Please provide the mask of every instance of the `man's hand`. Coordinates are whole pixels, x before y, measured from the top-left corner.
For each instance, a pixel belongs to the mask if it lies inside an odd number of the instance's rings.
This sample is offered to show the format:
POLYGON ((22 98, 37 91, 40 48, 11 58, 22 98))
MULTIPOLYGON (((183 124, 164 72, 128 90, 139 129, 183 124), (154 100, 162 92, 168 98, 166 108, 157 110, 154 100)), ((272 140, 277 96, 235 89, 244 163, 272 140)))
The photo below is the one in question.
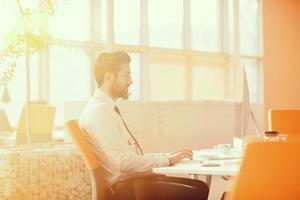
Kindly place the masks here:
POLYGON ((188 158, 188 159, 192 159, 193 154, 192 150, 186 149, 182 149, 182 150, 171 152, 168 158, 169 158, 169 165, 171 166, 179 162, 183 159, 188 158))

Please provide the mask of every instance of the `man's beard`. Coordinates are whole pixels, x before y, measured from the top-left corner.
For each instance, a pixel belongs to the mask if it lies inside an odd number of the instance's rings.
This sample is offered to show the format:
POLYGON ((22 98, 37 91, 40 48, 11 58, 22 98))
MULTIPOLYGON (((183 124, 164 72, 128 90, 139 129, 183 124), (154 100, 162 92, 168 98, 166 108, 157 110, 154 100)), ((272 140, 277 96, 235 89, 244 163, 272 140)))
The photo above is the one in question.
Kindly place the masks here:
POLYGON ((128 99, 130 95, 129 90, 129 86, 123 86, 125 87, 120 86, 117 82, 114 82, 111 87, 111 93, 116 99, 121 98, 125 100, 127 100, 128 99))

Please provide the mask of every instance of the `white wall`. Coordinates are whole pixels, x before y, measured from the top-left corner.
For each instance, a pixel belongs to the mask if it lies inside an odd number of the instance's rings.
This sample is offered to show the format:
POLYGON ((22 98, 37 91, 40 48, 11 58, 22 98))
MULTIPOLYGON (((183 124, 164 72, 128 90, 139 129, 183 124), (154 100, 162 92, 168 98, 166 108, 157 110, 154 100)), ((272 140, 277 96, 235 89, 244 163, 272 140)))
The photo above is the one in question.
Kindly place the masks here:
MULTIPOLYGON (((241 104, 233 102, 215 102, 211 101, 201 102, 124 102, 119 102, 119 107, 124 118, 132 133, 137 136, 145 152, 159 152, 170 151, 185 147, 195 149, 208 148, 221 143, 232 143, 232 137, 240 135, 241 129, 241 122, 240 118, 241 104)), ((86 102, 65 102, 65 120, 74 118, 78 118, 86 102)), ((263 125, 263 105, 253 105, 252 108, 260 125, 263 125)), ((249 119, 248 133, 254 133, 253 123, 249 119)))

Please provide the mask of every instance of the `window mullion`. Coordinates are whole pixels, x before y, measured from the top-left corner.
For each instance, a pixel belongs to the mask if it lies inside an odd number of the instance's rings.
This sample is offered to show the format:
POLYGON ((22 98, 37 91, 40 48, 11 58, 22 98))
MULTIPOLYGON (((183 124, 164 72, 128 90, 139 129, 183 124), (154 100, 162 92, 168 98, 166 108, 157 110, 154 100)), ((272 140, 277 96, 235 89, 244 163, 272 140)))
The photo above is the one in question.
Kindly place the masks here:
MULTIPOLYGON (((97 44, 101 43, 101 0, 91 0, 91 19, 93 19, 91 23, 91 34, 92 42, 97 44)), ((93 64, 95 59, 99 52, 99 49, 95 47, 89 47, 91 48, 90 55, 91 63, 90 74, 93 75, 93 64)), ((96 87, 96 84, 93 78, 91 78, 90 88, 91 96, 96 87)))
POLYGON ((140 84, 141 84, 140 91, 140 96, 141 100, 149 100, 150 98, 150 68, 149 70, 150 65, 150 61, 149 56, 150 58, 149 41, 149 31, 148 10, 148 0, 141 0, 141 13, 140 11, 141 19, 141 45, 143 48, 141 55, 140 63, 141 67, 140 74, 141 79, 140 84))
POLYGON ((235 100, 241 100, 242 94, 242 93, 239 88, 241 82, 242 82, 241 78, 243 77, 239 76, 241 70, 240 65, 241 65, 240 46, 240 4, 239 0, 233 0, 233 13, 234 27, 233 36, 234 40, 233 59, 233 68, 235 73, 234 78, 234 92, 235 100))
POLYGON ((112 51, 113 50, 114 38, 114 32, 113 27, 114 27, 113 10, 114 10, 113 7, 114 3, 113 0, 107 0, 107 39, 106 48, 108 51, 112 51))
MULTIPOLYGON (((221 40, 221 52, 224 53, 229 53, 230 51, 230 43, 233 41, 230 41, 229 24, 229 15, 228 8, 229 0, 220 0, 220 16, 221 36, 220 34, 221 40)), ((222 67, 227 67, 226 73, 224 75, 224 91, 225 99, 229 99, 234 96, 233 95, 233 90, 234 84, 232 80, 233 80, 234 74, 234 69, 229 59, 228 58, 228 62, 222 67)))
POLYGON ((192 95, 193 97, 192 90, 193 87, 192 82, 192 72, 191 53, 191 21, 190 0, 186 0, 184 1, 183 2, 184 13, 183 18, 184 16, 183 23, 183 47, 186 52, 189 52, 186 57, 186 100, 192 100, 192 95))
POLYGON ((259 67, 258 73, 259 71, 258 78, 259 81, 258 86, 258 96, 259 94, 258 101, 260 102, 264 102, 264 95, 263 90, 264 92, 263 81, 263 62, 262 64, 261 59, 263 56, 263 31, 262 12, 262 1, 260 0, 258 0, 258 16, 257 20, 258 28, 258 48, 259 63, 258 67, 259 67))
MULTIPOLYGON (((38 100, 49 102, 49 92, 50 88, 49 77, 49 44, 47 44, 47 47, 41 51, 39 53, 39 59, 38 63, 39 69, 39 79, 38 77, 39 89, 38 100)), ((48 31, 48 20, 47 17, 43 27, 40 28, 41 33, 47 33, 48 31)), ((39 8, 41 9, 43 5, 42 1, 40 0, 39 3, 39 8)))
POLYGON ((49 102, 49 63, 49 48, 47 47, 46 49, 42 50, 39 54, 39 100, 49 102))

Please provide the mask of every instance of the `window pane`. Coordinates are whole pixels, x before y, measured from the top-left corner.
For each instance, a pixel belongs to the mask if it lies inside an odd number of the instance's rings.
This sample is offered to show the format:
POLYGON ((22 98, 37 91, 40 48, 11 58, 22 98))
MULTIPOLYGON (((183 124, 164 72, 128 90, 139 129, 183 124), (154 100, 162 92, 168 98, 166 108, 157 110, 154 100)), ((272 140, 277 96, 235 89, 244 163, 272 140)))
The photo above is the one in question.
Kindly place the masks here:
POLYGON ((52 37, 70 40, 81 40, 86 41, 91 39, 91 8, 90 1, 84 0, 71 0, 73 1, 68 1, 61 3, 59 3, 55 10, 55 14, 49 18, 49 32, 54 36, 52 37))
POLYGON ((259 74, 259 64, 257 61, 253 61, 245 60, 243 62, 242 60, 242 65, 245 66, 248 83, 250 100, 252 102, 259 102, 260 92, 260 88, 258 87, 262 87, 260 83, 259 85, 260 79, 259 74))
MULTIPOLYGON (((18 59, 17 58, 15 74, 12 79, 8 84, 8 90, 11 98, 10 102, 5 104, 0 101, 0 107, 5 109, 12 125, 15 126, 17 125, 19 118, 20 112, 26 101, 27 93, 27 86, 25 62, 25 57, 23 56, 18 59)), ((39 88, 38 75, 39 70, 38 67, 38 58, 37 54, 33 54, 30 59, 30 72, 31 94, 31 100, 34 101, 38 100, 38 92, 39 88)), ((0 75, 1 77, 6 68, 0 65, 0 75)), ((0 95, 2 95, 4 88, 0 86, 0 95)))
POLYGON ((173 64, 169 63, 171 64, 151 64, 150 69, 150 99, 153 100, 185 100, 186 96, 186 69, 184 65, 177 64, 173 64))
POLYGON ((222 66, 210 65, 194 65, 193 68, 192 73, 193 81, 192 79, 193 89, 193 100, 224 100, 225 98, 225 88, 228 84, 225 83, 226 68, 222 66))
POLYGON ((79 49, 73 49, 57 46, 52 46, 50 49, 50 89, 49 93, 50 97, 50 103, 56 106, 56 125, 62 125, 64 117, 63 114, 65 101, 82 100, 86 100, 90 97, 91 85, 91 65, 89 56, 83 51, 79 49))
POLYGON ((228 22, 229 39, 228 37, 229 41, 229 53, 233 53, 234 51, 234 44, 235 40, 234 35, 234 26, 235 28, 234 23, 234 0, 228 0, 227 3, 228 19, 229 24, 228 22))
MULTIPOLYGON (((12 31, 16 23, 17 17, 16 13, 18 13, 16 1, 7 0, 3 0, 2 2, 1 0, 0 13, 0 39, 3 44, 3 42, 4 36, 8 34, 8 33, 12 31)), ((2 49, 2 48, 0 49, 1 51, 2 49)))
POLYGON ((131 44, 138 44, 140 43, 140 39, 139 35, 140 31, 140 0, 114 0, 114 38, 116 43, 131 44))
POLYGON ((130 94, 129 99, 132 100, 140 100, 140 55, 138 54, 130 53, 131 61, 131 73, 133 81, 133 83, 130 87, 130 94))
POLYGON ((220 20, 220 0, 191 0, 191 17, 192 39, 192 48, 196 50, 215 52, 219 52, 220 50, 221 39, 220 20))
POLYGON ((241 49, 241 53, 245 55, 258 55, 259 53, 259 49, 258 43, 259 45, 258 28, 258 0, 240 0, 240 27, 241 49))
POLYGON ((182 38, 183 16, 183 4, 182 0, 149 0, 149 38, 150 46, 162 47, 171 48, 182 48, 182 38))
POLYGON ((101 22, 100 22, 101 24, 101 40, 102 42, 106 42, 107 40, 107 1, 105 0, 101 0, 100 2, 100 6, 101 14, 100 12, 101 20, 100 18, 101 22))

